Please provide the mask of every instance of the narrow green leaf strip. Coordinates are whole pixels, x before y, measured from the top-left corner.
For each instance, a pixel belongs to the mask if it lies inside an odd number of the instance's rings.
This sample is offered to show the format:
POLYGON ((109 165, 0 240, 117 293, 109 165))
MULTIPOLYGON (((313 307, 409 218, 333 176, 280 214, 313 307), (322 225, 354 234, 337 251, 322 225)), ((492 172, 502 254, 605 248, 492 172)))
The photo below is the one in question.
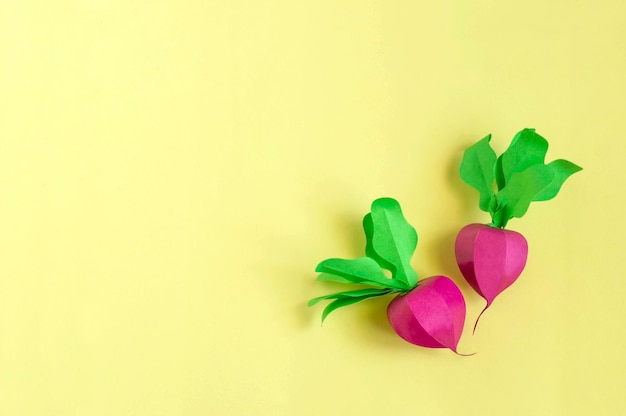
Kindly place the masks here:
POLYGON ((373 293, 369 295, 363 296, 358 296, 339 298, 327 305, 323 311, 322 316, 322 324, 330 313, 339 308, 347 306, 369 299, 375 297, 383 296, 393 292, 391 291, 386 292, 382 291, 376 294, 373 293))

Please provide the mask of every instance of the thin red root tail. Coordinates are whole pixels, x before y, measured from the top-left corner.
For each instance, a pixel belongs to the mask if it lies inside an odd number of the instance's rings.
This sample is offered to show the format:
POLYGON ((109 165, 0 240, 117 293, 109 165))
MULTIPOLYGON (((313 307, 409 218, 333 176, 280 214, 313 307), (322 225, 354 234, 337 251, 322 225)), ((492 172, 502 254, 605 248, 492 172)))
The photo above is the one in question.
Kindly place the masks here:
POLYGON ((472 334, 474 335, 477 327, 477 325, 483 313, 489 308, 490 304, 488 303, 484 309, 481 312, 476 320, 473 330, 472 334))
POLYGON ((454 351, 457 355, 465 357, 472 356, 476 354, 476 352, 471 353, 467 354, 463 354, 456 351, 454 351))

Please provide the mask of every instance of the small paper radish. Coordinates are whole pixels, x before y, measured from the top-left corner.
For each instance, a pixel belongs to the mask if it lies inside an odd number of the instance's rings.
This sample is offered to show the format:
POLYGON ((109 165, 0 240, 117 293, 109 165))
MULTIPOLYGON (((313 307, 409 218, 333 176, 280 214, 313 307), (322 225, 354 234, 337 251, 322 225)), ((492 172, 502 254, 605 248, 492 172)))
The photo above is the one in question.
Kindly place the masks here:
POLYGON ((308 303, 311 306, 322 300, 333 300, 322 312, 322 323, 331 311, 371 298, 392 294, 397 294, 388 307, 387 313, 389 322, 396 333, 405 340, 416 345, 432 348, 448 348, 458 354, 457 347, 465 323, 466 305, 461 292, 452 280, 444 276, 435 276, 418 281, 418 275, 409 264, 418 240, 416 231, 406 220, 397 201, 390 198, 381 198, 373 202, 370 213, 363 218, 363 225, 366 236, 366 257, 350 260, 333 258, 322 261, 315 270, 323 274, 318 277, 318 281, 329 281, 369 286, 368 288, 332 294, 313 299, 308 303), (391 272, 391 277, 386 277, 383 268, 391 272))
POLYGON ((480 195, 479 209, 490 213, 492 220, 490 224, 470 224, 461 229, 456 238, 455 247, 456 260, 461 272, 473 289, 488 302, 476 321, 474 331, 480 317, 499 294, 515 282, 525 267, 528 253, 528 246, 525 238, 520 233, 504 229, 510 219, 522 217, 527 211, 531 202, 548 200, 554 198, 567 178, 583 168, 561 158, 546 165, 544 161, 549 143, 532 129, 525 129, 516 134, 507 150, 498 158, 490 145, 491 135, 487 136, 466 150, 460 168, 460 175, 465 182, 479 191, 480 195))
POLYGON ((418 286, 405 294, 395 297, 389 305, 387 311, 388 319, 395 332, 402 338, 408 342, 416 345, 433 348, 449 348, 456 352, 456 348, 462 333, 466 314, 466 306, 462 294, 454 282, 446 276, 434 276, 422 280, 418 286))

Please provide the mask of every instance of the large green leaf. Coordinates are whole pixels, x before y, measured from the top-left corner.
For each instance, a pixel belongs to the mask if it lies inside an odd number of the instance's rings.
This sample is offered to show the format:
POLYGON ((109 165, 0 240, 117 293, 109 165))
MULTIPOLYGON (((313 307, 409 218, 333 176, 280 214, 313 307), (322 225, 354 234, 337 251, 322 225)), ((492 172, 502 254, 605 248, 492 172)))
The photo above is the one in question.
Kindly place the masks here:
POLYGON ((480 197, 479 206, 481 210, 488 212, 490 203, 494 194, 494 166, 496 162, 496 155, 489 143, 492 135, 488 135, 467 149, 464 153, 463 159, 460 168, 460 173, 461 177, 466 183, 479 191, 480 197))
POLYGON ((550 184, 540 192, 534 196, 533 201, 545 201, 554 198, 558 193, 563 184, 568 177, 583 169, 575 164, 563 159, 559 159, 551 162, 547 165, 554 173, 554 176, 550 184))
POLYGON ((408 290, 409 289, 405 283, 388 278, 375 260, 368 257, 353 259, 345 259, 333 258, 322 261, 316 268, 316 272, 325 273, 319 276, 317 280, 324 281, 332 281, 344 283, 364 284, 374 286, 385 288, 392 288, 408 290), (339 279, 332 277, 337 275, 339 279))
POLYGON ((418 237, 414 228, 407 222, 397 201, 391 198, 381 198, 374 201, 371 208, 371 223, 365 224, 368 220, 364 222, 370 254, 375 253, 375 259, 381 261, 383 267, 388 268, 392 272, 393 278, 405 283, 411 288, 416 286, 418 278, 417 274, 411 266, 410 262, 418 241, 418 237))
POLYGON ((544 165, 545 156, 548 149, 548 142, 533 129, 526 128, 517 133, 508 148, 498 159, 496 166, 496 177, 498 189, 502 190, 507 185, 509 181, 515 173, 521 172, 534 165, 544 165))
POLYGON ((550 167, 541 164, 532 166, 521 172, 514 173, 507 182, 507 185, 498 193, 497 197, 500 205, 504 210, 504 214, 500 217, 494 218, 495 225, 499 227, 504 227, 509 219, 522 217, 527 211, 535 196, 548 187, 554 178, 554 173, 550 167))

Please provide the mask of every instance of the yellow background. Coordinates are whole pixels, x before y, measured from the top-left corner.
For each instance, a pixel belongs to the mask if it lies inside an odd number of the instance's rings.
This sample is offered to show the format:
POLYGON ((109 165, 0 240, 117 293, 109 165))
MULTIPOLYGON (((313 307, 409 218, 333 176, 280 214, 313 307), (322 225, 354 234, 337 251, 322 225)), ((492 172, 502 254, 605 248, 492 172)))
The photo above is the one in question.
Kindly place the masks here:
POLYGON ((626 2, 616 1, 214 1, 34 1, 2 1, 0 13, 0 414, 5 415, 469 415, 626 415, 626 377, 625 178, 626 2), (323 327, 318 324, 322 307, 306 308, 306 301, 341 286, 315 282, 314 266, 325 257, 360 257, 364 241, 359 222, 374 198, 396 197, 421 237, 413 264, 420 275, 447 274, 458 282, 468 301, 468 318, 459 351, 479 353, 469 358, 405 344, 388 328, 384 298, 335 312, 323 327), (491 132, 496 151, 503 151, 516 131, 533 126, 552 143, 547 159, 567 158, 586 169, 572 177, 555 200, 532 205, 527 216, 509 224, 526 235, 530 246, 529 264, 518 282, 498 298, 473 337, 470 326, 485 303, 462 280, 453 258, 454 235, 465 223, 489 220, 477 207, 477 194, 459 181, 457 171, 463 148, 491 132))

